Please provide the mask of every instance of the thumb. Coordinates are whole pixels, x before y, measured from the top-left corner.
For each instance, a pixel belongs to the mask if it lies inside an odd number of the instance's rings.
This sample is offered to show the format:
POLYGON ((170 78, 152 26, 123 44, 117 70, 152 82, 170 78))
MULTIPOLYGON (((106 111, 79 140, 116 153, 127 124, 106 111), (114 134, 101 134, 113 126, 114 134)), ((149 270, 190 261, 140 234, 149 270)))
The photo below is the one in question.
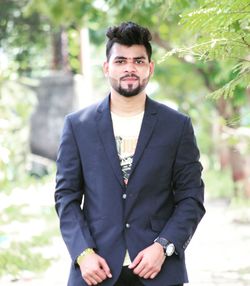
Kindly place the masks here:
POLYGON ((103 259, 100 259, 100 265, 101 267, 104 271, 106 273, 107 277, 111 278, 112 276, 110 269, 107 263, 106 263, 105 259, 101 258, 103 259))
POLYGON ((128 266, 129 269, 133 269, 135 267, 139 264, 143 257, 143 253, 141 251, 135 258, 132 263, 128 266))

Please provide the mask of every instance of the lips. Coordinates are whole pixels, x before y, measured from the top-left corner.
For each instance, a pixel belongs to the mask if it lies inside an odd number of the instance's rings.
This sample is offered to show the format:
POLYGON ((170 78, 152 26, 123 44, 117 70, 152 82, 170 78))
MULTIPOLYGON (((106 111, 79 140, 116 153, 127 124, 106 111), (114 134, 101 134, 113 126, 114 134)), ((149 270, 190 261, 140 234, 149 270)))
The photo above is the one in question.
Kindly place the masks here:
POLYGON ((139 80, 139 77, 135 75, 127 75, 123 77, 121 77, 121 81, 131 82, 135 82, 135 81, 139 80))
POLYGON ((122 79, 122 81, 129 82, 134 82, 138 80, 137 78, 124 78, 126 79, 122 79))

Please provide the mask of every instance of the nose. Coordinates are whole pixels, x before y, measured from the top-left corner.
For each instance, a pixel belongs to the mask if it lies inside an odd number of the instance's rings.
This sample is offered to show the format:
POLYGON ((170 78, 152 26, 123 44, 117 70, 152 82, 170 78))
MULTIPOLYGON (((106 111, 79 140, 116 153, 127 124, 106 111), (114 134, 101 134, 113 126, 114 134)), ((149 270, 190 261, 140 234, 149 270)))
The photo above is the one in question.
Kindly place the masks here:
POLYGON ((134 63, 132 62, 127 62, 127 64, 125 66, 125 72, 131 73, 136 72, 136 67, 134 63))

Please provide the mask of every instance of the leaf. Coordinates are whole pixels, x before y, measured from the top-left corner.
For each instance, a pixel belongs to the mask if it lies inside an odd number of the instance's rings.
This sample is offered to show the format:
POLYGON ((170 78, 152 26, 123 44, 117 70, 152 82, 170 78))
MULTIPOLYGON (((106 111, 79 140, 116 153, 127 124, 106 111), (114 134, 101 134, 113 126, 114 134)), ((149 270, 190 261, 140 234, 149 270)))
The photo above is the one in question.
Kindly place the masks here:
POLYGON ((250 70, 247 70, 249 71, 243 73, 239 73, 237 77, 230 81, 221 88, 209 94, 208 97, 213 99, 216 100, 223 96, 226 99, 234 96, 234 92, 235 88, 239 85, 243 85, 247 88, 248 85, 250 81, 250 70))

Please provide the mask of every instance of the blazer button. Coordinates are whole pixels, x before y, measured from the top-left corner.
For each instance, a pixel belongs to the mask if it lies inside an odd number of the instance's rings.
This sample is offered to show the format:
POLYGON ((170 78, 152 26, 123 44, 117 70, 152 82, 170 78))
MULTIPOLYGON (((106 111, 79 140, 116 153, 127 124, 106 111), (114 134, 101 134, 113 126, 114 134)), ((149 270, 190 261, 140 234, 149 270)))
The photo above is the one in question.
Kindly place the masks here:
POLYGON ((125 200, 127 197, 128 196, 124 193, 122 196, 123 199, 125 200))
POLYGON ((130 228, 130 224, 128 223, 126 223, 125 227, 128 228, 130 228))

